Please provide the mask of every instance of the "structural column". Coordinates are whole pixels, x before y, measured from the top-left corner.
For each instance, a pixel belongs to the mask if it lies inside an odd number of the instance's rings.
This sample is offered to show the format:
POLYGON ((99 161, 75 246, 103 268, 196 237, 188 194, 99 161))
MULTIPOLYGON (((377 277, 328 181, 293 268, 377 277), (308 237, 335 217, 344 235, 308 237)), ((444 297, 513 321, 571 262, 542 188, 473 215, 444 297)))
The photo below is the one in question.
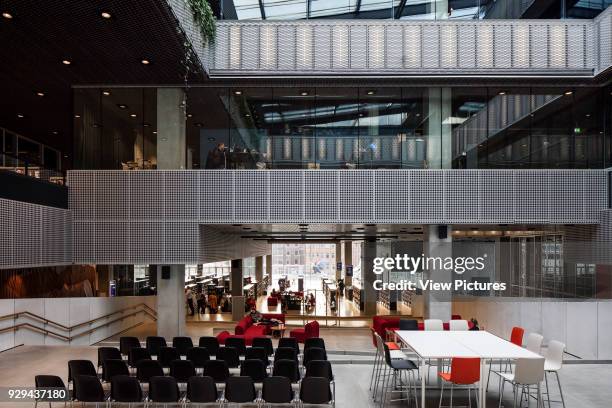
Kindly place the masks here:
POLYGON ((255 258, 255 279, 257 282, 258 286, 262 284, 263 278, 263 267, 264 269, 263 262, 264 258, 263 256, 259 256, 255 258))
POLYGON ((336 271, 335 274, 336 280, 340 280, 343 267, 342 262, 343 264, 342 255, 342 245, 341 241, 336 243, 335 253, 335 257, 336 263, 335 267, 336 271))
MULTIPOLYGON (((444 225, 427 225, 424 229, 424 254, 426 258, 444 259, 453 256, 451 227, 444 225)), ((423 291, 424 300, 423 313, 423 318, 440 319, 443 321, 449 321, 452 313, 452 291, 440 290, 438 291, 423 291)), ((429 279, 437 283, 442 283, 453 282, 453 275, 454 271, 450 269, 445 270, 439 262, 434 262, 430 261, 430 268, 424 271, 424 280, 429 279)))
POLYGON ((231 271, 230 280, 232 300, 232 318, 234 321, 238 321, 244 316, 245 300, 243 293, 243 259, 235 259, 231 261, 231 271))
POLYGON ((377 311, 377 291, 374 289, 373 284, 377 277, 373 270, 374 259, 377 255, 376 251, 377 247, 375 238, 369 237, 363 243, 362 266, 362 282, 364 293, 364 313, 367 315, 376 315, 377 311))
POLYGON ((345 286, 352 286, 352 266, 353 268, 352 261, 352 241, 344 241, 344 263, 343 267, 345 272, 344 277, 345 286), (350 277, 348 273, 347 275, 347 270, 350 268, 351 270, 350 277))
POLYGON ((443 88, 433 87, 428 89, 428 108, 427 135, 427 168, 434 169, 444 169, 451 168, 452 162, 452 126, 449 119, 452 115, 452 92, 451 88, 443 88))
MULTIPOLYGON (((157 169, 185 169, 186 146, 185 113, 183 108, 184 96, 183 90, 179 88, 158 88, 157 93, 157 169)), ((169 265, 170 271, 169 276, 165 275, 168 279, 162 279, 162 272, 163 266, 157 266, 157 311, 158 315, 157 328, 158 335, 168 338, 183 335, 185 331, 186 298, 184 293, 185 279, 185 265, 169 265)))
POLYGON ((185 335, 186 296, 185 298, 185 265, 159 265, 157 268, 157 335, 167 338, 185 335))
POLYGON ((266 255, 266 273, 269 277, 270 284, 272 281, 272 255, 270 254, 268 255, 266 255))

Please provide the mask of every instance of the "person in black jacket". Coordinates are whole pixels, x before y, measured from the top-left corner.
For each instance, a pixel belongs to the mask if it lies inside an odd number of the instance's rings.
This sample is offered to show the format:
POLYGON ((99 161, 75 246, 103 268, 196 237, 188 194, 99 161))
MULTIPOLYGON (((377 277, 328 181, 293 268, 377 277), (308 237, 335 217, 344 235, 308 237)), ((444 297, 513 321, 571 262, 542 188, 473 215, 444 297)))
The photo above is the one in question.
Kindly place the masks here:
POLYGON ((227 161, 225 149, 225 145, 223 142, 219 142, 215 148, 211 149, 208 153, 206 164, 206 169, 226 169, 227 161))

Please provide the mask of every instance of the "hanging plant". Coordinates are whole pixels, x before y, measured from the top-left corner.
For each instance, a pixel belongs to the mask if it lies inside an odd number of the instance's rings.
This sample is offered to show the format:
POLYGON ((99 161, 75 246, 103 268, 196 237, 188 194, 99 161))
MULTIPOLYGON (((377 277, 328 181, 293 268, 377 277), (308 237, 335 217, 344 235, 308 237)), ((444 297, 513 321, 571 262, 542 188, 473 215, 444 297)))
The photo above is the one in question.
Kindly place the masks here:
POLYGON ((211 7, 207 0, 186 0, 189 5, 193 15, 194 20, 200 30, 204 44, 215 42, 214 41, 216 29, 215 22, 215 17, 211 7))

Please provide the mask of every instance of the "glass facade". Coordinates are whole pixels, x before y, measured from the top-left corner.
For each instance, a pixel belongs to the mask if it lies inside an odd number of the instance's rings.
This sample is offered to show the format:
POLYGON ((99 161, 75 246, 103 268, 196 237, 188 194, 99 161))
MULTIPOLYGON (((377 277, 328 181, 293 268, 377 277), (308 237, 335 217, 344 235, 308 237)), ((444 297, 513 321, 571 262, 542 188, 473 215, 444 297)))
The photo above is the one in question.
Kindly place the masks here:
POLYGON ((590 0, 570 1, 558 0, 541 2, 510 0, 370 0, 221 0, 220 18, 244 20, 285 20, 330 18, 345 19, 472 19, 503 18, 593 18, 612 3, 611 0, 590 0))

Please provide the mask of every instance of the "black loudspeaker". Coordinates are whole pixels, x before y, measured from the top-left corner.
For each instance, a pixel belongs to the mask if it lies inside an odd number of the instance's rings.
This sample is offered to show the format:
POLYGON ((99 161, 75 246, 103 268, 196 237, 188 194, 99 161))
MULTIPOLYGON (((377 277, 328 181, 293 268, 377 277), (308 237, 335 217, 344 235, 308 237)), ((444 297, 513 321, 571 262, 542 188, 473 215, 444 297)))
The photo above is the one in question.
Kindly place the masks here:
POLYGON ((166 265, 163 265, 161 271, 161 279, 167 280, 170 279, 170 266, 166 265))
POLYGON ((447 239, 448 235, 448 227, 444 225, 439 225, 438 228, 438 238, 441 239, 447 239))

